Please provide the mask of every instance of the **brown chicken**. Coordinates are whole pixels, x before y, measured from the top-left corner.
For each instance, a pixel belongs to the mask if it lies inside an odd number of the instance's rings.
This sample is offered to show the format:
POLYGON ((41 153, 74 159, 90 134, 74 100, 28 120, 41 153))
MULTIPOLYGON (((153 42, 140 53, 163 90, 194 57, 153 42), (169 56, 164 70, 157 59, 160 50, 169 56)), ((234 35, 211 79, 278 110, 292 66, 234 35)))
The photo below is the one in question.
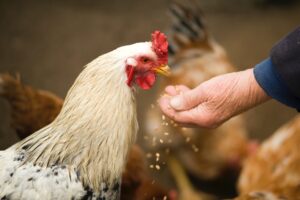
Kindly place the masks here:
MULTIPOLYGON (((162 155, 166 152, 170 152, 183 166, 191 176, 207 181, 214 180, 221 176, 228 169, 229 169, 237 172, 243 159, 249 154, 249 142, 247 136, 247 132, 244 125, 242 116, 233 118, 217 129, 211 130, 186 128, 182 128, 177 124, 164 117, 158 107, 152 104, 147 114, 145 126, 145 132, 149 134, 145 139, 146 143, 152 151, 159 151, 162 155)), ((224 50, 208 33, 202 16, 201 11, 197 5, 185 6, 178 4, 173 4, 170 10, 172 15, 173 25, 169 35, 170 66, 172 67, 172 72, 171 76, 161 82, 158 94, 162 94, 166 85, 184 85, 193 88, 204 81, 218 75, 234 71, 235 69, 229 60, 224 50)))
POLYGON ((261 191, 263 192, 252 192, 248 194, 242 195, 234 199, 235 200, 287 200, 287 199, 282 197, 282 196, 274 194, 274 193, 266 191, 261 191))
POLYGON ((300 199, 300 153, 300 117, 299 115, 279 129, 268 139, 262 144, 255 154, 249 157, 245 163, 239 180, 238 187, 241 195, 242 196, 236 199, 243 200, 247 198, 243 198, 252 193, 263 192, 265 191, 271 193, 275 196, 281 197, 279 199, 297 200, 300 199))
POLYGON ((50 92, 43 90, 38 90, 28 86, 21 84, 20 77, 14 78, 8 74, 2 74, 0 77, 0 95, 7 100, 10 104, 12 110, 11 115, 11 126, 16 132, 21 139, 25 138, 37 130, 47 125, 54 120, 60 111, 63 103, 62 99, 50 92))
MULTIPOLYGON (((35 131, 45 126, 53 121, 59 113, 64 100, 50 92, 42 90, 38 90, 29 86, 22 84, 19 77, 15 78, 7 74, 0 74, 0 96, 8 101, 11 106, 11 127, 15 130, 21 139, 26 137, 35 131)), ((166 190, 152 179, 149 175, 146 168, 146 164, 142 150, 136 145, 134 145, 131 150, 128 157, 128 161, 126 165, 125 172, 123 173, 121 189, 121 199, 126 200, 142 200, 163 199, 168 197, 166 190)))
MULTIPOLYGON (((158 108, 152 105, 147 118, 146 130, 150 136, 156 137, 156 144, 151 143, 151 146, 160 148, 175 147, 179 150, 175 153, 184 160, 187 168, 198 176, 204 179, 211 179, 217 177, 228 164, 234 163, 247 154, 247 141, 246 131, 241 117, 237 117, 229 121, 219 128, 214 130, 206 130, 182 128, 173 122, 166 119, 161 113, 158 108), (166 142, 159 142, 160 139, 166 142), (178 149, 178 145, 183 148, 178 149)), ((170 62, 173 69, 172 75, 160 84, 160 95, 167 85, 175 85, 184 84, 191 88, 195 87, 202 82, 217 75, 233 71, 235 69, 228 59, 226 53, 221 46, 216 43, 208 34, 202 18, 201 11, 184 7, 176 3, 171 9, 172 14, 175 22, 171 34, 170 51, 173 55, 170 62)))

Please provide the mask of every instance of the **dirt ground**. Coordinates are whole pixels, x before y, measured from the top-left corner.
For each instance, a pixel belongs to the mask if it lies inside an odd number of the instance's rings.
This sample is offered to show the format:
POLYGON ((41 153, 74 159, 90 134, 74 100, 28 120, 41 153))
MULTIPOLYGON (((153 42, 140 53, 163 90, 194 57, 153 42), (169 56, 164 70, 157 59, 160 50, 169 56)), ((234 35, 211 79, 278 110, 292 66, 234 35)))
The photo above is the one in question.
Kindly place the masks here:
MULTIPOLYGON (((170 22, 166 14, 170 1, 154 0, 150 1, 128 0, 93 1, 65 0, 56 1, 50 0, 36 1, 0 0, 0 72, 20 73, 23 82, 39 88, 51 91, 63 97, 84 65, 96 57, 119 46, 140 41, 148 40, 151 32, 156 29, 167 30, 170 22)), ((201 0, 201 4, 206 17, 209 29, 219 43, 223 45, 233 62, 240 70, 252 67, 263 59, 267 57, 270 49, 274 43, 300 23, 300 5, 260 7, 255 6, 252 0, 234 0, 230 1, 214 0, 201 0)), ((264 139, 285 122, 295 115, 296 111, 273 101, 267 103, 247 112, 247 125, 252 138, 264 139)), ((0 149, 4 149, 19 140, 14 132, 9 129, 9 104, 0 98, 0 149)), ((138 97, 138 105, 140 117, 140 123, 144 123, 142 114, 149 104, 155 102, 153 96, 155 89, 150 92, 140 91, 138 97)))

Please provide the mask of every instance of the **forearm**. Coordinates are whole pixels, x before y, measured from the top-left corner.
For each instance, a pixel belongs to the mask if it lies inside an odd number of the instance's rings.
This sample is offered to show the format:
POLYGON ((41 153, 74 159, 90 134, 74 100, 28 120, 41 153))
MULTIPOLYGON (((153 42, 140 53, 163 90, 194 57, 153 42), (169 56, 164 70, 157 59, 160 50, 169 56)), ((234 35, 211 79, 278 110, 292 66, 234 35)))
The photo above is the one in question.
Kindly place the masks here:
MULTIPOLYGON (((215 115, 212 119, 216 120, 216 125, 222 123, 230 118, 243 112, 258 105, 263 103, 270 99, 270 98, 256 81, 253 71, 253 69, 248 69, 243 71, 223 75, 219 77, 216 77, 217 81, 215 82, 220 82, 221 85, 215 89, 221 95, 212 94, 209 103, 210 103, 209 107, 214 108, 215 115)), ((206 87, 204 83, 202 87, 206 87)))

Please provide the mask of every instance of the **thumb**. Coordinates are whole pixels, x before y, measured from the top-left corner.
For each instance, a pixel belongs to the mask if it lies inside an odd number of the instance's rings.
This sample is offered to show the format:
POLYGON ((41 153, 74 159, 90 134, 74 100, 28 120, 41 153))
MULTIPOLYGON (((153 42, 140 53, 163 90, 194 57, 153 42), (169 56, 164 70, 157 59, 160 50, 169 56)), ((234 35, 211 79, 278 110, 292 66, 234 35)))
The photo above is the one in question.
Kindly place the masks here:
POLYGON ((178 111, 188 110, 198 105, 201 101, 201 94, 199 89, 197 88, 190 90, 178 95, 174 97, 170 100, 170 106, 174 109, 178 111))

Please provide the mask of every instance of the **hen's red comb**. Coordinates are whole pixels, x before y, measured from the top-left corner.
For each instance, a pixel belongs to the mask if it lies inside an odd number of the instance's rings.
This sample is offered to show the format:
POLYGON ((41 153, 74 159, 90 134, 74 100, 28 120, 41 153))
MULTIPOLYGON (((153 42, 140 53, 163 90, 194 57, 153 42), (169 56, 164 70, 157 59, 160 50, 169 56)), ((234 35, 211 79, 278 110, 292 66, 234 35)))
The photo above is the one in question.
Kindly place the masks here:
POLYGON ((155 53, 157 54, 158 58, 159 64, 167 64, 168 60, 168 43, 167 38, 164 33, 163 33, 159 31, 154 31, 152 34, 152 47, 155 53))

